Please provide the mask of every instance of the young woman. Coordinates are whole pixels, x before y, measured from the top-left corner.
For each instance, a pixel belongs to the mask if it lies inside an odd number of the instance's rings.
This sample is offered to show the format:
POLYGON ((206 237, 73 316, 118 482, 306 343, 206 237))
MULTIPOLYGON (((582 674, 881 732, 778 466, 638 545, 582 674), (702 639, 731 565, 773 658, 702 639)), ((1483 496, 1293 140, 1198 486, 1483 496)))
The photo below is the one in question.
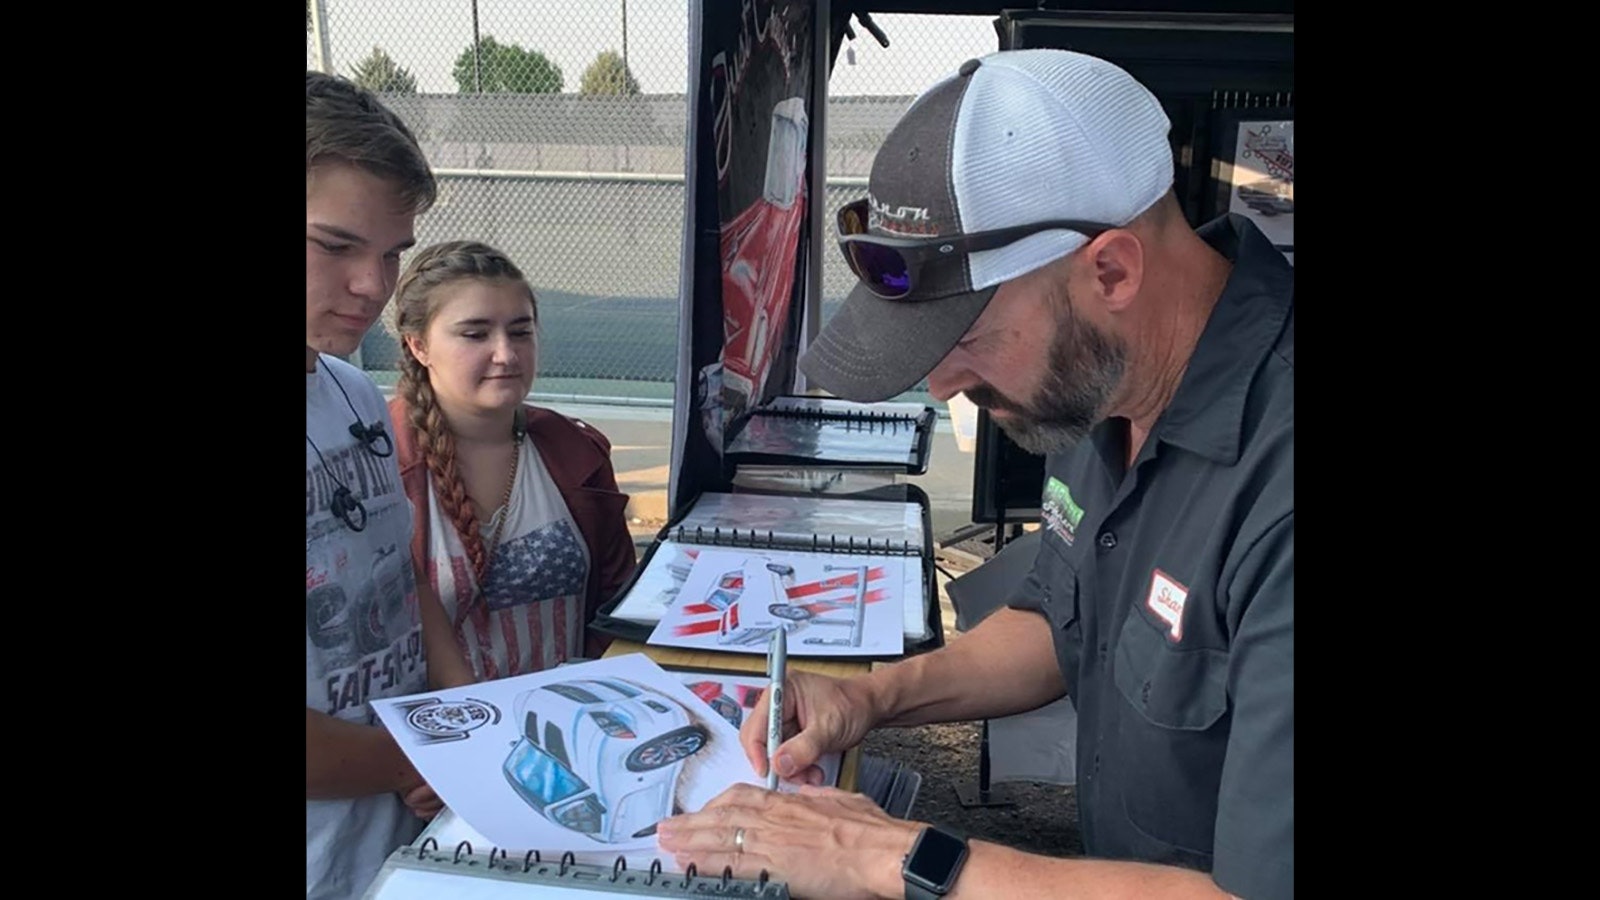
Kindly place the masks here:
POLYGON ((586 637, 586 623, 629 577, 637 560, 624 515, 627 495, 618 491, 606 437, 581 421, 524 403, 536 372, 538 303, 522 273, 503 253, 482 243, 458 241, 428 246, 412 257, 395 293, 402 373, 390 406, 402 479, 416 518, 413 553, 438 594, 460 650, 480 681, 550 668, 570 658, 599 656, 607 642, 586 637))

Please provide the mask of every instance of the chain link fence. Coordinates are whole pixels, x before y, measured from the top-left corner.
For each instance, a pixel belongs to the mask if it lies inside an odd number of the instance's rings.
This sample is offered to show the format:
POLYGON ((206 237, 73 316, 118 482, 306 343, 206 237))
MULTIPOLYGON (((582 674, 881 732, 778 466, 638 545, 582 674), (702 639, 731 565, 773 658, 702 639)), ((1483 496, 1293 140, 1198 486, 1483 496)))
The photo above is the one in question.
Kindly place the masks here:
MULTIPOLYGON (((450 239, 480 239, 506 251, 528 276, 540 301, 541 333, 538 391, 583 395, 670 398, 677 359, 677 312, 684 204, 684 156, 687 121, 688 7, 685 0, 307 0, 307 66, 349 77, 375 90, 412 127, 440 178, 440 201, 416 223, 419 246, 450 239)), ((997 47, 991 16, 875 16, 891 44, 883 48, 863 29, 842 49, 830 83, 825 164, 828 182, 826 228, 841 205, 862 195, 876 148, 918 92, 965 61, 997 47)), ((363 342, 360 363, 380 381, 392 378, 399 352, 387 320, 363 342)), ((822 283, 824 320, 831 316, 855 282, 832 245, 825 246, 822 283)))

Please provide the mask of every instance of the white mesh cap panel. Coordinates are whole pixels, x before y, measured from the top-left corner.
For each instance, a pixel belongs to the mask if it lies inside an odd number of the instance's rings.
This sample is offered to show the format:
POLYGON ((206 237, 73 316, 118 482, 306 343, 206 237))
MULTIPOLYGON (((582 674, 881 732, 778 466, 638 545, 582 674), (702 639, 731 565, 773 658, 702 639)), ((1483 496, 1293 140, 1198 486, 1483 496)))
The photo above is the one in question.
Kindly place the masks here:
MULTIPOLYGON (((1171 125, 1156 99, 1126 72, 1100 59, 1066 51, 1041 49, 1008 52, 983 58, 962 101, 953 147, 952 178, 964 234, 1052 219, 1079 219, 1121 226, 1163 197, 1173 182, 1173 164, 1167 135, 1171 125)), ((973 288, 985 288, 1022 275, 1082 247, 1086 239, 1075 232, 1053 231, 1031 236, 1002 248, 970 256, 973 288)))

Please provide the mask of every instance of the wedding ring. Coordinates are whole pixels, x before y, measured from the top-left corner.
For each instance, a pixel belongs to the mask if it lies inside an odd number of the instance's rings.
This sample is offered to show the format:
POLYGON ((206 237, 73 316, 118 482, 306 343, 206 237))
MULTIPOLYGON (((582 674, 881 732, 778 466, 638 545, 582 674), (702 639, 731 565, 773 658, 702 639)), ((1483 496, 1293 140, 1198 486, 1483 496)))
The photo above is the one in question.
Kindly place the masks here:
POLYGON ((742 827, 738 827, 735 831, 734 836, 734 845, 736 853, 742 853, 744 848, 746 829, 742 827))

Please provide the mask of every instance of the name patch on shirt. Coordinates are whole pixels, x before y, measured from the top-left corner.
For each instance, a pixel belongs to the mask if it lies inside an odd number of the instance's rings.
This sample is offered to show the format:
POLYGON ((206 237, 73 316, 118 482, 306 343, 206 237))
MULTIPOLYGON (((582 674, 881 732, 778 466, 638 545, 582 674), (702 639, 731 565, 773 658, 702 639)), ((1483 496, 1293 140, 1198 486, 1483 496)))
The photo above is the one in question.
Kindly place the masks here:
POLYGON ((1073 543, 1077 527, 1085 512, 1073 501, 1068 486, 1053 476, 1047 480, 1043 493, 1041 513, 1042 520, 1052 533, 1070 547, 1073 543))
POLYGON ((1158 568, 1153 571, 1151 588, 1146 603, 1147 607, 1170 626, 1169 639, 1175 642, 1182 639, 1182 616, 1187 597, 1188 589, 1158 568))

